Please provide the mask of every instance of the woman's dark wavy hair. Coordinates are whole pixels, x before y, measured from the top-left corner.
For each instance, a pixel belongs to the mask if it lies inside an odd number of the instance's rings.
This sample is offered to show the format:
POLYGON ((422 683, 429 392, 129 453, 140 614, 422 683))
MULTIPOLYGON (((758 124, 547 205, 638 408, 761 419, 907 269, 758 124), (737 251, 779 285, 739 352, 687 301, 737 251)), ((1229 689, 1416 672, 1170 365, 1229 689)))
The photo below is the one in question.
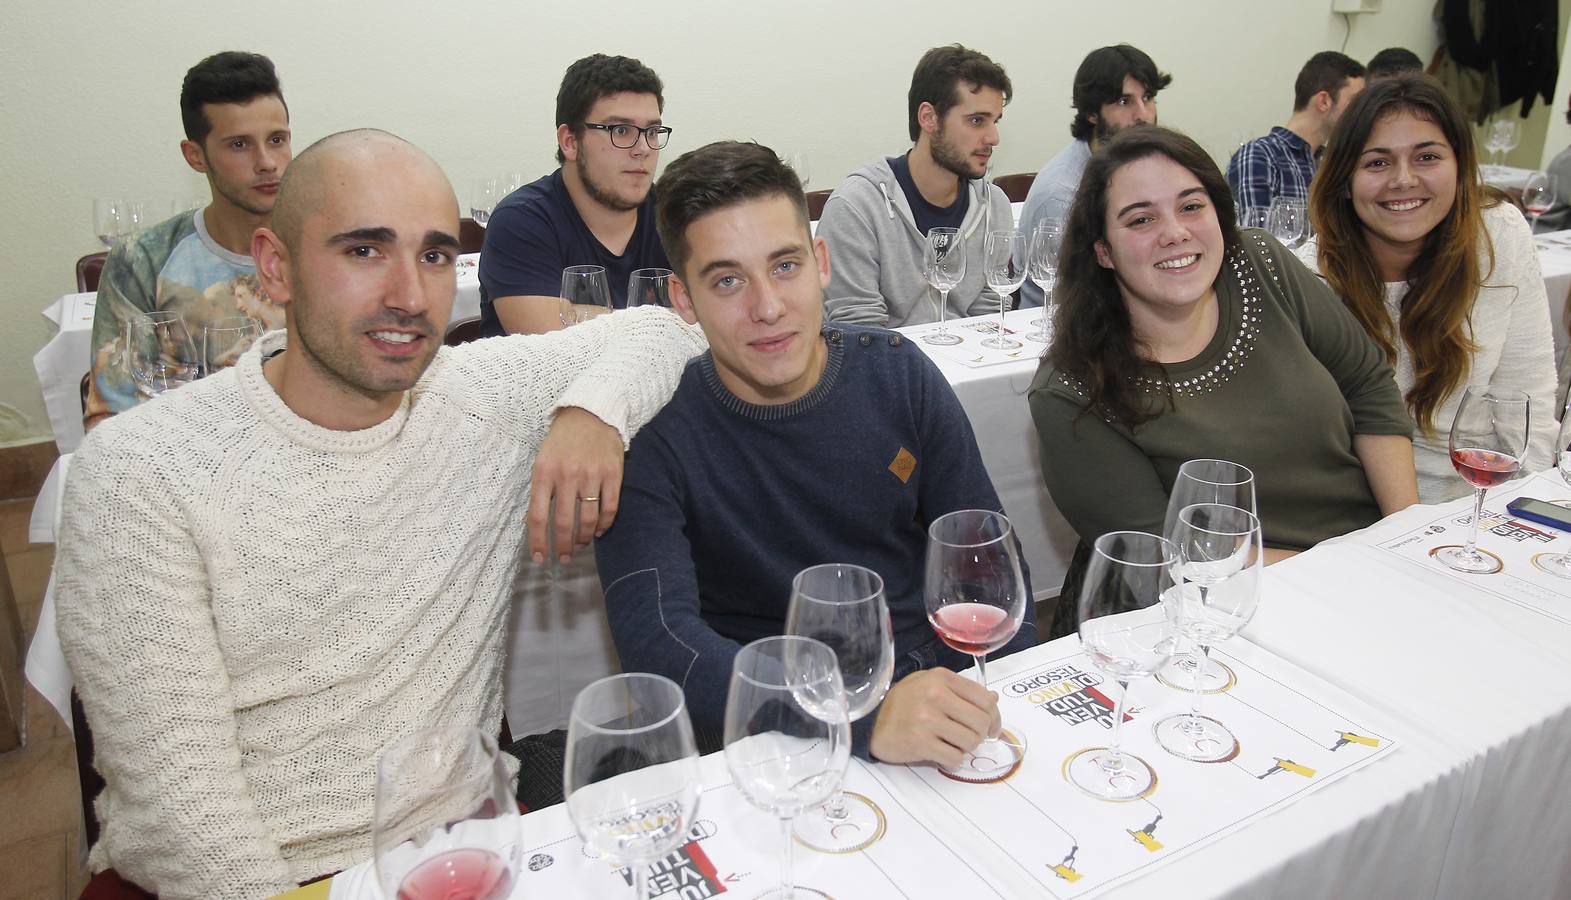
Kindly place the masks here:
MULTIPOLYGON (((1133 332, 1131 319, 1113 270, 1099 265, 1095 246, 1106 238, 1108 190, 1114 173, 1126 165, 1153 156, 1165 156, 1192 173, 1207 193, 1230 255, 1238 245, 1235 206, 1228 184, 1210 155, 1187 135, 1155 125, 1138 125, 1121 131, 1102 145, 1087 165, 1067 220, 1061 247, 1053 338, 1043 363, 1079 380, 1088 394, 1084 413, 1102 415, 1133 429, 1161 412, 1134 380, 1144 367, 1153 366, 1133 332)), ((1171 406, 1171 393, 1164 400, 1171 406)))

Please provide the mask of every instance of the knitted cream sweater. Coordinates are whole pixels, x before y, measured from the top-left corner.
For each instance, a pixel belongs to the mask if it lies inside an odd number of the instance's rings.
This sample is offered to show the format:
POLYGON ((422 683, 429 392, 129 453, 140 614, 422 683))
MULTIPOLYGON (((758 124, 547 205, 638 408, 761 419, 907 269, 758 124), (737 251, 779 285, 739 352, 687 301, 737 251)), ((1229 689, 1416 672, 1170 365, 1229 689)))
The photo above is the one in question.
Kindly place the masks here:
POLYGON ((92 431, 75 458, 66 490, 57 568, 59 633, 93 729, 96 765, 108 784, 96 807, 105 827, 91 857, 94 870, 110 866, 164 898, 262 898, 370 858, 376 762, 398 737, 438 723, 472 725, 494 734, 499 724, 505 617, 521 543, 534 456, 557 407, 582 406, 630 437, 672 394, 687 359, 704 348, 702 337, 665 310, 635 308, 547 336, 499 338, 443 349, 391 419, 357 433, 326 430, 295 416, 264 379, 260 361, 285 343, 283 332, 270 334, 235 367, 109 420, 92 431))

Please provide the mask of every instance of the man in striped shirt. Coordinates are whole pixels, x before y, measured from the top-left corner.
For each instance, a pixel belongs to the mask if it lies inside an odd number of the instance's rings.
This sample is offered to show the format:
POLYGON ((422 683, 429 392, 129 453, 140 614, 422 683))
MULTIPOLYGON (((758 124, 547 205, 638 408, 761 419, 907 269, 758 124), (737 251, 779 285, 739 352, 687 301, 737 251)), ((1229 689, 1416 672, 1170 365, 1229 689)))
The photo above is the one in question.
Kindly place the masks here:
POLYGON ((1239 225, 1261 226, 1274 198, 1283 197, 1306 201, 1316 165, 1316 156, 1342 112, 1365 85, 1365 69, 1361 64, 1340 52, 1326 51, 1315 54, 1301 69, 1295 81, 1295 108, 1286 125, 1272 128, 1268 134, 1239 146, 1228 165, 1227 178, 1237 203, 1239 225))

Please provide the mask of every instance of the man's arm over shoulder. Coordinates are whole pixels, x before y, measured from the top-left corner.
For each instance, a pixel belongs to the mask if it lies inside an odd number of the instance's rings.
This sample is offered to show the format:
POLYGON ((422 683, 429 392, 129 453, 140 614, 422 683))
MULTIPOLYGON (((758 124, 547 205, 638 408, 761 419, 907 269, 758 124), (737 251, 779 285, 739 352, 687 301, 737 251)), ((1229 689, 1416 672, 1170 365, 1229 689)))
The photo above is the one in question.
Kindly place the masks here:
POLYGON ((863 178, 853 177, 842 184, 826 202, 815 236, 824 239, 829 249, 832 279, 826 293, 825 318, 831 321, 888 326, 888 304, 882 294, 877 231, 868 216, 880 214, 882 201, 872 203, 872 192, 879 189, 863 178))
POLYGON ((137 434, 114 422, 90 435, 73 462, 65 493, 63 526, 56 567, 59 635, 94 733, 96 766, 105 779, 109 816, 101 841, 109 862, 126 878, 164 897, 246 897, 270 895, 294 887, 291 869, 258 812, 242 769, 229 675, 217 637, 202 556, 175 487, 162 475, 169 462, 137 434))
POLYGON ((624 671, 663 674, 682 687, 700 744, 716 748, 722 736, 727 689, 733 659, 741 646, 717 633, 702 618, 693 549, 686 535, 685 481, 675 451, 657 434, 649 432, 636 439, 628 458, 622 492, 622 506, 616 522, 596 543, 596 557, 611 631, 624 671))

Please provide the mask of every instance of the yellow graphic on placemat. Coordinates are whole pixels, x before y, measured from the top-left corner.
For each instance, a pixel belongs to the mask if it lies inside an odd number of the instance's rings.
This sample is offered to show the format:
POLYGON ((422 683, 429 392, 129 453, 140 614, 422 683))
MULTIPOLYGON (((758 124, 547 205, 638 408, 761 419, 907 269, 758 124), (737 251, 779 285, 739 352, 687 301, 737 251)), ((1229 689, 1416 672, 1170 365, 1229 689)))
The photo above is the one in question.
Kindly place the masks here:
POLYGON ((1256 777, 1261 780, 1280 771, 1285 771, 1308 778, 1314 778, 1316 770, 1288 759, 1276 758, 1274 765, 1264 773, 1256 777))
POLYGON ((1064 864, 1059 864, 1052 867, 1052 871, 1059 877, 1070 883, 1074 883, 1082 879, 1083 876, 1075 870, 1064 864))
POLYGON ((908 482, 915 469, 917 461, 914 455, 907 448, 902 447, 887 468, 904 483, 908 482))
POLYGON ((1157 840, 1151 835, 1143 831, 1129 831, 1131 836, 1149 851, 1155 852, 1163 849, 1163 844, 1157 840))
POLYGON ((1331 750, 1334 751, 1349 743, 1355 743, 1370 747, 1378 747, 1380 743, 1378 739, 1349 732, 1341 732, 1337 741, 1331 750))

